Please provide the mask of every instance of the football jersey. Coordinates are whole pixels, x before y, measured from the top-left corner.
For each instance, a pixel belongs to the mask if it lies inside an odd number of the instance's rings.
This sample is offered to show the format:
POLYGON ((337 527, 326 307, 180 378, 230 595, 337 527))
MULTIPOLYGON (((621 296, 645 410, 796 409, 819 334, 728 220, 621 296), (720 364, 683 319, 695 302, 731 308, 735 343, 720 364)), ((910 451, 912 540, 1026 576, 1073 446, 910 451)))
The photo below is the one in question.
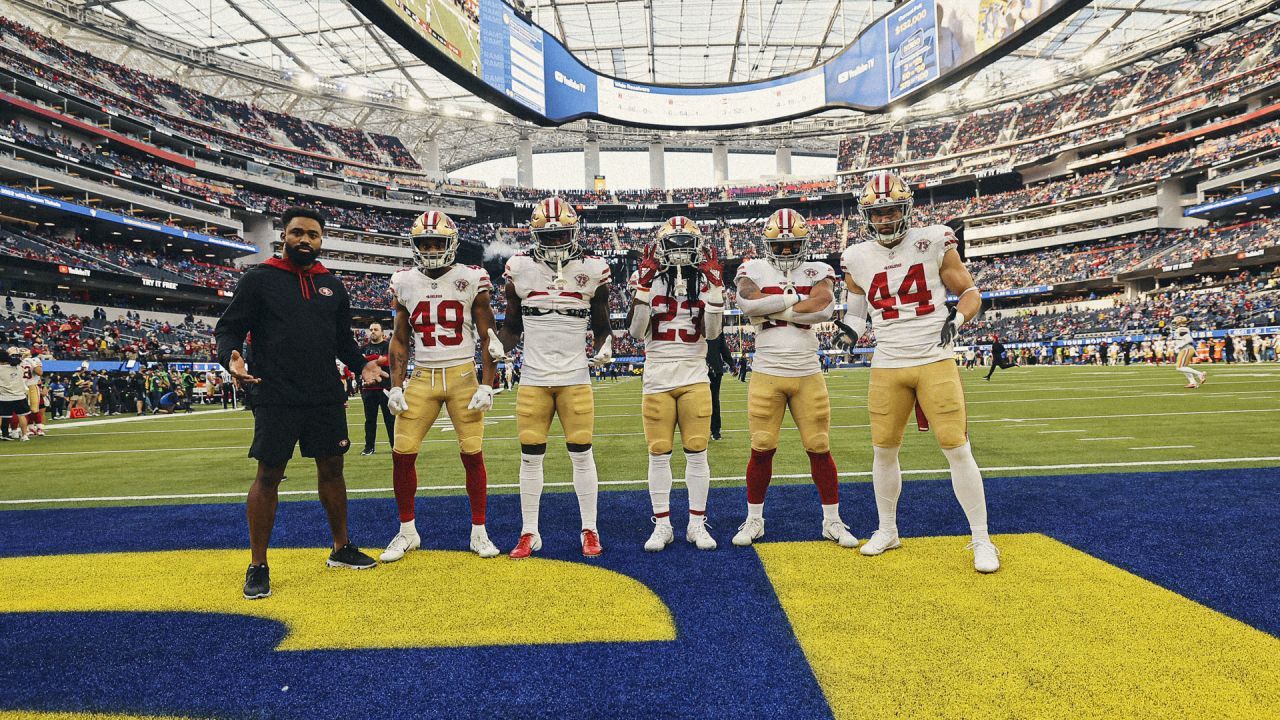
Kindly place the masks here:
POLYGON ((867 241, 848 247, 842 255, 842 269, 866 294, 876 341, 871 366, 887 368, 916 366, 952 358, 953 348, 939 347, 940 333, 948 315, 945 304, 947 291, 939 274, 945 253, 958 244, 953 232, 945 225, 909 228, 904 238, 894 248, 887 248, 874 241, 867 241))
MULTIPOLYGON (((817 354, 819 344, 816 332, 808 325, 769 320, 756 328, 756 350, 752 363, 752 369, 770 375, 785 377, 801 377, 822 371, 817 354)), ((788 286, 792 287, 802 300, 807 299, 814 286, 824 280, 836 280, 836 273, 830 265, 820 262, 805 262, 786 274, 764 259, 751 259, 741 264, 736 275, 737 279, 748 278, 765 294, 782 294, 788 286)))
POLYGON ((1192 336, 1192 332, 1189 327, 1182 326, 1173 328, 1172 337, 1172 342, 1174 349, 1179 351, 1188 348, 1195 347, 1195 342, 1192 336))
POLYGON ((42 368, 41 360, 35 356, 22 359, 21 365, 23 377, 26 386, 36 386, 40 384, 40 378, 35 371, 42 368))
MULTIPOLYGON (((664 392, 692 384, 709 382, 706 363, 707 344, 701 328, 701 319, 708 300, 709 286, 700 279, 698 298, 691 304, 685 294, 688 289, 679 286, 674 292, 667 288, 667 273, 661 273, 653 281, 650 298, 651 321, 640 339, 644 341, 646 358, 643 370, 643 395, 664 392)), ((638 272, 632 272, 627 286, 635 288, 638 272)), ((687 272, 698 272, 690 267, 687 272)))
POLYGON ((390 285, 393 296, 409 313, 408 321, 413 339, 413 363, 414 367, 443 368, 473 360, 476 348, 476 331, 471 309, 477 295, 490 290, 491 282, 487 272, 480 267, 457 264, 438 278, 432 278, 415 268, 398 271, 392 275, 390 285))
MULTIPOLYGON (((549 312, 543 315, 524 315, 523 362, 520 382, 531 386, 554 387, 590 383, 586 348, 586 336, 590 326, 590 316, 577 317, 559 312, 549 312)), ((554 268, 525 254, 518 254, 508 259, 504 275, 525 307, 545 311, 573 311, 577 313, 589 312, 591 300, 598 288, 610 282, 610 268, 603 259, 592 256, 583 256, 563 264, 559 275, 554 268)))

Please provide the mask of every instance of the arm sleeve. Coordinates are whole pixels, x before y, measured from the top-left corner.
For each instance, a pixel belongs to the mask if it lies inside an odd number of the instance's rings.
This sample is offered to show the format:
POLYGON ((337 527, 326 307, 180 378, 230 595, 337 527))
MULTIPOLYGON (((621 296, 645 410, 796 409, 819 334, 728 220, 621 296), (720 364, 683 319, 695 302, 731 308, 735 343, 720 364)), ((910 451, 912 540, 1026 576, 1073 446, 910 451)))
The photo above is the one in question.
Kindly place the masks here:
POLYGON ((712 312, 706 312, 703 314, 704 336, 709 340, 713 340, 717 338, 721 335, 723 324, 723 312, 719 310, 712 312))
POLYGON ((346 366, 354 372, 359 372, 367 362, 355 340, 351 329, 352 323, 349 298, 344 287, 340 289, 341 299, 336 315, 336 338, 337 342, 336 355, 346 366))
POLYGON ((737 303, 742 312, 749 317, 762 317, 782 312, 799 302, 800 298, 798 294, 778 294, 774 295, 766 295, 760 298, 749 300, 739 295, 737 299, 737 303))
POLYGON ((630 323, 628 327, 628 332, 635 338, 643 340, 645 337, 645 331, 649 327, 651 320, 651 307, 645 303, 637 303, 632 306, 630 323))
POLYGON ((845 322, 860 336, 866 332, 867 324, 868 303, 866 296, 850 292, 847 296, 847 310, 845 318, 845 322))
POLYGON ((253 329, 254 320, 257 316, 257 295, 255 291, 256 273, 248 272, 242 276, 233 293, 232 300, 216 324, 214 331, 217 348, 217 359, 224 368, 229 368, 231 353, 242 349, 246 335, 253 329))
POLYGON ((828 321, 831 319, 834 313, 835 304, 834 300, 821 310, 812 312, 793 313, 789 321, 799 324, 808 325, 812 325, 828 321))

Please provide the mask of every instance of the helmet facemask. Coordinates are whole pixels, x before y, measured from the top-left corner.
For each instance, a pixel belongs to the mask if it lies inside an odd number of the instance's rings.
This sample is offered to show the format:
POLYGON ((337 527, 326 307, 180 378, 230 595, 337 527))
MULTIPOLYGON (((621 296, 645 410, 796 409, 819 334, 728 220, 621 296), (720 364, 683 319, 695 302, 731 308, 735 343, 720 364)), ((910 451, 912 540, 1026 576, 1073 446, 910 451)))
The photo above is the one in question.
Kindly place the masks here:
POLYGON ((562 265, 576 258, 580 253, 580 248, 578 240, 578 226, 565 226, 558 223, 548 222, 546 227, 538 229, 530 229, 535 243, 533 250, 534 256, 543 262, 550 264, 562 265))
POLYGON ((456 236, 437 234, 420 234, 412 237, 411 241, 413 256, 417 267, 422 270, 433 270, 447 267, 454 264, 459 241, 456 236))
POLYGON ((882 246, 889 248, 896 246, 905 236, 910 225, 910 217, 913 206, 913 199, 909 198, 905 200, 893 201, 883 201, 872 204, 860 204, 859 212, 863 220, 864 226, 871 237, 882 246), (896 220, 880 221, 873 220, 873 216, 898 208, 902 214, 896 220))
POLYGON ((777 238, 763 238, 764 252, 767 259, 781 272, 788 273, 796 269, 804 262, 809 246, 809 236, 799 238, 785 235, 777 238))
POLYGON ((672 232, 659 237, 656 244, 655 255, 658 261, 665 267, 688 267, 696 265, 704 260, 704 239, 700 234, 672 232))

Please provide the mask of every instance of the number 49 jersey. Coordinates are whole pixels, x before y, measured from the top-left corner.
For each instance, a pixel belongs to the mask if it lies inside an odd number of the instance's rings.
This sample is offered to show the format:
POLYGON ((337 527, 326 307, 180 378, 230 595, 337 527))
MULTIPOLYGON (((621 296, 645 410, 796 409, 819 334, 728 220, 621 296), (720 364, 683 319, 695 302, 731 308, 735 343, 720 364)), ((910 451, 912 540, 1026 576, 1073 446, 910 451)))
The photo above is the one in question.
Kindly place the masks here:
POLYGON ((872 367, 892 368, 922 365, 953 357, 954 349, 938 347, 941 330, 948 314, 945 304, 947 291, 939 274, 945 253, 958 244, 953 233, 947 226, 936 225, 909 229, 901 242, 893 248, 886 248, 872 240, 847 247, 842 256, 843 270, 867 296, 876 339, 872 367))
POLYGON ((489 274, 480 267, 459 264, 453 266, 439 278, 432 278, 415 268, 402 270, 392 275, 390 285, 393 296, 409 313, 408 320, 412 337, 416 367, 439 368, 450 367, 474 359, 476 345, 476 331, 471 309, 476 296, 491 289, 489 274))

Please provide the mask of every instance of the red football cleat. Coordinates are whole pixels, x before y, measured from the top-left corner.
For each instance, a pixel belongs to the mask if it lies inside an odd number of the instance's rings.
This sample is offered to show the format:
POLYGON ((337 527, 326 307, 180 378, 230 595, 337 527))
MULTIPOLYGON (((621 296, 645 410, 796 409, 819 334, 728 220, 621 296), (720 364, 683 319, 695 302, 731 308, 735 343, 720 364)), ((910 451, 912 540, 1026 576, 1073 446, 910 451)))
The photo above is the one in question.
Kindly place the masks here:
POLYGON ((541 549, 542 545, 540 537, 530 533, 526 533, 521 535, 517 544, 509 554, 511 559, 524 559, 530 557, 533 552, 541 549))
POLYGON ((1198 387, 1198 385, 1196 384, 1188 384, 1184 386, 1184 388, 1189 389, 1193 389, 1198 387))
POLYGON ((582 551, 584 556, 589 557, 595 557, 601 555, 603 551, 597 532, 593 530, 585 529, 582 532, 582 551))

